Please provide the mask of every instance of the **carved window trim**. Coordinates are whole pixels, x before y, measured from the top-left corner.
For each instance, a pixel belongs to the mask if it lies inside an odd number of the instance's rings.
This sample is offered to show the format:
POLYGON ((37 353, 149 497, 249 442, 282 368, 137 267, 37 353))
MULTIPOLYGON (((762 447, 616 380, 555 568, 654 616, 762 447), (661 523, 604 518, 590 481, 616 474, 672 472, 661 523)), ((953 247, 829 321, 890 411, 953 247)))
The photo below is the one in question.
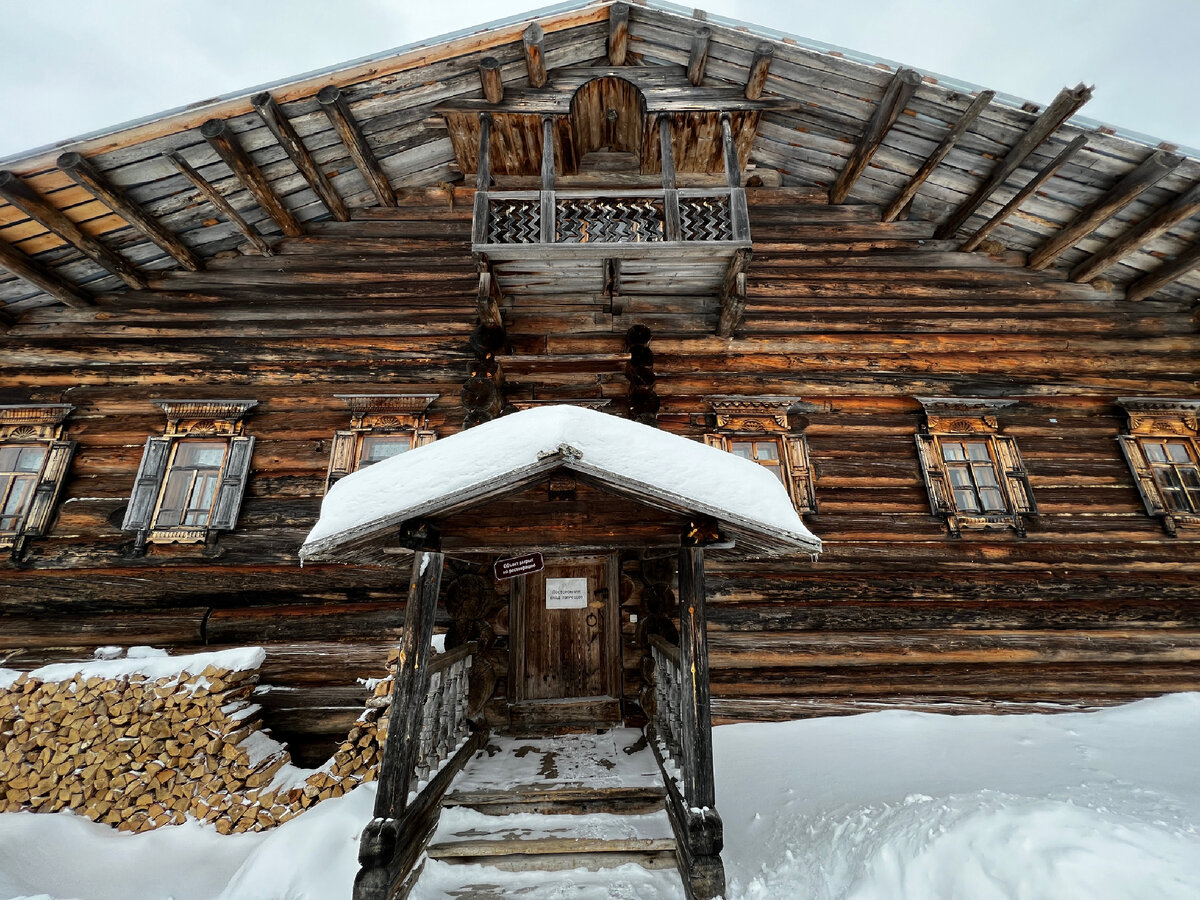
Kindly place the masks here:
POLYGON ((25 499, 12 515, 17 521, 0 531, 0 549, 9 549, 14 560, 22 555, 29 541, 45 534, 58 503, 77 443, 65 438, 65 420, 74 408, 72 404, 19 404, 0 406, 0 449, 37 448, 43 452, 36 473, 32 469, 5 473, 11 477, 0 476, 0 510, 6 504, 18 481, 29 483, 29 489, 25 499))
MULTIPOLYGON (((121 529, 137 533, 135 549, 140 552, 147 543, 207 543, 219 532, 235 529, 248 478, 255 438, 244 434, 244 418, 258 403, 253 400, 200 399, 196 400, 154 400, 168 419, 163 435, 148 437, 121 529), (181 462, 181 450, 203 443, 223 444, 224 450, 219 467, 203 466, 204 471, 212 472, 212 488, 203 522, 167 524, 161 523, 167 491, 172 482, 172 475, 197 469, 181 462)), ((189 498, 196 481, 194 475, 189 481, 189 498)))
POLYGON ((434 442, 437 436, 436 432, 428 427, 428 410, 439 394, 337 394, 337 398, 343 400, 351 411, 351 425, 349 429, 336 431, 333 439, 325 487, 326 492, 341 478, 364 467, 362 456, 364 443, 374 437, 388 436, 409 439, 408 450, 434 442))
POLYGON ((1016 404, 1014 400, 916 397, 924 409, 925 419, 915 440, 931 508, 934 514, 943 517, 951 534, 958 537, 963 530, 1011 528, 1019 535, 1025 535, 1024 516, 1037 515, 1038 511, 1025 466, 1014 438, 1001 434, 995 411, 1016 404), (1003 508, 987 509, 983 498, 984 492, 1003 496, 1003 508), (972 493, 979 501, 979 509, 964 508, 957 497, 963 493, 972 493), (968 445, 985 447, 988 459, 969 459, 968 445), (983 465, 990 462, 991 481, 978 476, 990 468, 983 465), (956 445, 963 450, 961 460, 949 449, 956 445))
MULTIPOLYGON (((731 453, 739 443, 769 442, 774 444, 778 461, 767 459, 763 465, 777 474, 787 490, 797 511, 803 515, 815 515, 818 510, 811 457, 806 437, 801 429, 794 428, 787 411, 800 401, 790 397, 714 397, 709 400, 713 429, 704 436, 705 443, 731 453)), ((750 457, 758 456, 755 449, 750 457)))
POLYGON ((1167 469, 1186 475, 1200 475, 1200 399, 1166 398, 1118 398, 1117 403, 1127 413, 1127 431, 1117 438, 1130 469, 1148 515, 1159 518, 1166 533, 1176 537, 1179 526, 1200 526, 1200 509, 1192 491, 1182 490, 1182 503, 1172 502, 1167 495, 1179 493, 1175 488, 1161 484, 1167 469), (1176 464, 1155 462, 1147 451, 1147 445, 1168 442, 1184 451, 1191 459, 1187 462, 1180 461, 1176 464))

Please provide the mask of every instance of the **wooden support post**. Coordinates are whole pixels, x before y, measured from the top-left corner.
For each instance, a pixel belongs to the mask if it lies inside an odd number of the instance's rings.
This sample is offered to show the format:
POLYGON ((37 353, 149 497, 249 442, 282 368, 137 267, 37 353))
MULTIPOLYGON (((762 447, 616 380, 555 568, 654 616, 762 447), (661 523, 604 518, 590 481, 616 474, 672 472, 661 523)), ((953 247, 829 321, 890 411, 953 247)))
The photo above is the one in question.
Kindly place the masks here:
POLYGON ((713 767, 708 657, 706 631, 704 548, 696 546, 682 546, 679 553, 678 571, 680 618, 680 663, 683 693, 681 730, 685 762, 683 769, 686 799, 692 808, 711 808, 715 806, 715 789, 713 767))
POLYGON ((240 230, 262 255, 267 256, 274 255, 271 246, 257 230, 245 220, 221 193, 194 169, 181 154, 175 151, 167 151, 162 155, 168 160, 212 203, 215 208, 240 230))
POLYGON ((343 202, 332 186, 329 180, 319 168, 293 126, 269 92, 263 91, 251 97, 251 102, 259 116, 309 185, 337 221, 349 221, 349 215, 343 202))
POLYGON ((763 41, 755 45, 744 93, 747 100, 757 100, 761 97, 773 58, 775 50, 773 43, 763 41))
POLYGON ((481 323, 487 326, 502 327, 503 323, 498 303, 494 295, 493 278, 492 272, 486 269, 479 272, 479 281, 477 291, 477 310, 481 323))
POLYGON ((1134 302, 1143 300, 1195 269, 1200 268, 1200 243, 1194 243, 1189 250, 1156 270, 1131 283, 1126 289, 1125 299, 1134 302))
POLYGON ((688 77, 691 84, 698 87, 702 83, 707 65, 709 48, 712 34, 712 29, 706 26, 700 28, 693 36, 689 53, 688 70, 688 77))
POLYGON ((198 271, 203 268, 203 261, 176 236, 151 217, 120 188, 114 185, 80 154, 75 152, 66 152, 58 157, 57 166, 71 177, 75 182, 89 191, 171 256, 185 268, 191 271, 198 271))
POLYGON ((350 107, 340 88, 331 85, 323 88, 317 94, 318 103, 325 112, 358 169, 375 195, 381 206, 396 207, 396 196, 387 177, 361 131, 350 107))
POLYGON ((1089 258, 1078 264, 1070 273, 1070 280, 1074 282, 1089 282, 1108 267, 1159 237, 1181 222, 1200 212, 1200 183, 1196 183, 1188 190, 1157 209, 1151 214, 1089 258))
POLYGON ((730 213, 733 236, 734 240, 750 240, 748 208, 744 190, 741 186, 741 172, 736 143, 732 135, 731 117, 728 112, 721 112, 720 117, 722 136, 724 168, 727 183, 730 189, 730 213))
POLYGON ((611 66, 621 66, 625 64, 628 49, 629 37, 629 21, 630 9, 628 3, 618 2, 609 7, 609 15, 608 59, 611 66))
POLYGON ((274 192, 269 182, 239 142, 227 122, 221 119, 210 119, 201 126, 201 133, 233 173, 238 180, 254 197, 259 206, 278 224, 285 235, 295 237, 302 234, 302 229, 292 214, 274 192))
POLYGON ((717 336, 727 338, 732 337, 734 331, 740 324, 744 315, 747 300, 746 293, 746 275, 753 253, 750 247, 736 249, 728 267, 719 297, 721 308, 717 329, 717 336))
POLYGON ((957 208, 936 232, 936 239, 951 239, 971 215, 1023 162, 1036 149, 1092 96, 1092 89, 1080 84, 1073 89, 1063 89, 1007 154, 969 198, 957 208))
POLYGON ((672 144, 671 125, 668 114, 661 113, 658 120, 664 194, 665 241, 677 242, 682 240, 679 201, 672 144))
POLYGON ((399 819, 406 809, 410 778, 417 759, 417 744, 421 729, 421 716, 429 682, 429 654, 444 558, 442 552, 418 550, 414 555, 397 669, 394 679, 387 737, 379 773, 379 784, 373 815, 380 819, 399 819))
POLYGON ((1087 136, 1079 135, 1074 139, 1048 164, 1015 195, 990 219, 973 234, 960 248, 963 252, 969 252, 974 250, 1023 203, 1025 199, 1049 180, 1062 165, 1087 144, 1087 136))
POLYGON ((542 117, 542 152, 540 208, 541 242, 544 245, 554 244, 556 238, 555 205, 555 195, 554 120, 552 116, 547 115, 542 117))
POLYGON ((1121 179, 1113 188, 1082 211, 1059 232, 1046 241, 1030 255, 1028 266, 1039 271, 1049 266, 1064 252, 1077 241, 1085 237, 1105 222, 1120 209, 1182 164, 1184 157, 1161 149, 1152 154, 1131 172, 1121 179))
POLYGON ((917 193, 919 189, 995 96, 995 91, 987 90, 980 92, 967 109, 884 212, 882 222, 891 222, 896 219, 917 193))
POLYGON ((0 171, 0 196, 112 274, 116 275, 130 287, 137 289, 146 288, 146 281, 134 266, 122 256, 82 230, 60 210, 53 206, 26 184, 18 175, 10 171, 0 171))
POLYGON ((539 88, 545 86, 547 79, 547 73, 543 51, 544 33, 542 27, 536 22, 532 22, 523 33, 523 42, 529 81, 532 87, 539 88))
POLYGON ((82 309, 92 307, 95 302, 80 289, 64 280, 57 274, 5 242, 0 240, 0 266, 69 307, 82 309))
POLYGON ((487 242, 489 213, 488 192, 491 180, 490 165, 490 143, 492 118, 490 113, 482 112, 479 116, 480 125, 477 164, 476 192, 474 198, 472 233, 472 243, 483 244, 487 242))
POLYGON ((844 202, 859 177, 883 141, 888 131, 902 112, 921 81, 921 75, 913 69, 900 69, 891 78, 870 120, 830 193, 830 202, 837 204, 844 202))
POLYGON ((489 103, 498 104, 503 100, 504 87, 501 77, 501 64, 496 58, 488 56, 480 60, 479 67, 480 80, 485 97, 489 103))

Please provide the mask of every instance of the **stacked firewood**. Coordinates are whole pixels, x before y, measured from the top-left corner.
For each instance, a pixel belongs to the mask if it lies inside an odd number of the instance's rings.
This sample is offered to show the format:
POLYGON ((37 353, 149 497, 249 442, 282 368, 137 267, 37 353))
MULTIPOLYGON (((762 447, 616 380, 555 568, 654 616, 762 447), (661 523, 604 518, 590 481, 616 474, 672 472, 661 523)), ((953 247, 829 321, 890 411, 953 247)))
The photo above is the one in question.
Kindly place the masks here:
POLYGON ((135 673, 108 677, 89 673, 87 664, 67 680, 43 680, 24 672, 0 692, 0 812, 27 810, 46 812, 66 810, 130 831, 144 831, 194 818, 212 823, 219 833, 258 831, 286 822, 302 810, 375 778, 386 728, 391 678, 378 682, 373 699, 328 764, 310 775, 292 766, 289 752, 263 732, 258 707, 249 701, 258 677, 257 669, 235 670, 210 664, 201 671, 154 678, 135 673))

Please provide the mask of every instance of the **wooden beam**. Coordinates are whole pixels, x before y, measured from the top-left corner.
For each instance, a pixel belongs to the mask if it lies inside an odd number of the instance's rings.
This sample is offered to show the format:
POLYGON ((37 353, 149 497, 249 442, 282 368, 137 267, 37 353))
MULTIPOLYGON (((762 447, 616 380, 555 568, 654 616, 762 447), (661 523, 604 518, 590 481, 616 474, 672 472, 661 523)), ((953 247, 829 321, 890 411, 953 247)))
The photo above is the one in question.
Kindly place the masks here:
POLYGON ((979 93, 967 109, 884 212, 882 222, 891 222, 896 219, 917 193, 919 189, 995 96, 995 91, 985 90, 979 93))
POLYGON ((479 278, 476 301, 477 305, 477 313, 482 324, 492 327, 502 327, 503 323, 498 303, 494 295, 493 282, 493 273, 486 268, 479 272, 479 278))
POLYGON ((1023 203, 1025 199, 1038 189, 1064 164, 1077 152, 1087 145, 1087 136, 1079 135, 1074 139, 1048 164, 1015 195, 990 219, 973 234, 960 248, 963 252, 969 252, 974 250, 1023 203))
POLYGON ((251 194, 260 207, 278 224, 285 235, 294 237, 302 234, 302 229, 292 214, 275 194, 268 181, 261 171, 241 145, 228 123, 220 119, 211 119, 201 127, 201 134, 234 174, 238 180, 251 194))
POLYGON ((133 265, 122 256, 82 230, 60 210, 53 206, 11 171, 0 171, 0 196, 16 207, 102 267, 119 278, 132 288, 141 289, 147 287, 147 282, 133 265))
POLYGON ((1092 96, 1092 89, 1081 84, 1072 89, 1064 88, 1021 138, 1014 145, 978 188, 950 216, 936 232, 936 239, 951 239, 971 215, 1023 162, 1036 149, 1092 96))
POLYGON ((488 192, 491 183, 490 160, 491 132, 492 116, 488 113, 479 113, 479 144, 478 148, 476 190, 473 203, 472 244, 482 244, 487 242, 489 209, 488 192))
POLYGON ((628 3, 618 2, 609 7, 609 22, 608 55, 609 64, 613 66, 620 66, 625 65, 629 41, 629 19, 630 9, 628 3))
POLYGON ((556 211, 554 190, 556 177, 554 151, 554 117, 546 115, 542 117, 542 152, 540 208, 541 240, 543 245, 553 244, 556 236, 556 229, 555 225, 556 211))
POLYGON ((531 86, 536 88, 544 86, 547 80, 547 73, 543 51, 544 37, 543 28, 536 22, 532 22, 524 32, 523 37, 524 50, 529 80, 531 86))
POLYGON ((722 133, 723 157, 726 180, 730 190, 730 217, 734 241, 750 241, 749 214, 745 191, 741 186, 741 169, 736 144, 732 132, 731 117, 728 112, 723 112, 719 115, 722 133))
POLYGON ((707 65, 709 49, 712 33, 712 29, 706 26, 699 29, 693 36, 689 53, 688 70, 688 77, 691 84, 698 87, 702 83, 707 65))
POLYGON ((902 112, 921 81, 921 75, 914 70, 905 68, 897 71, 890 80, 872 116, 830 193, 830 202, 836 204, 844 202, 859 177, 883 141, 890 128, 902 112))
POLYGON ((61 278, 58 274, 29 257, 6 242, 0 240, 0 265, 14 275, 70 307, 83 309, 93 306, 94 301, 80 289, 61 278))
POLYGON ((1119 237, 1111 241, 1102 249, 1076 266, 1070 273, 1070 280, 1074 282, 1089 282, 1110 266, 1161 236, 1178 224, 1200 211, 1200 181, 1185 192, 1163 205, 1119 237))
POLYGON ((387 177, 365 139, 348 103, 340 88, 330 84, 317 93, 317 101, 326 114, 357 167, 382 207, 393 207, 397 205, 394 192, 387 177))
POLYGON ((749 100, 758 100, 762 95, 775 50, 773 43, 763 41, 756 44, 753 55, 744 92, 744 96, 749 100))
POLYGON ((259 116, 309 185, 337 221, 349 221, 349 215, 343 202, 324 173, 318 168, 310 153, 279 105, 269 93, 265 91, 252 96, 251 102, 259 116))
POLYGON ((658 124, 662 175, 662 182, 664 190, 664 211, 665 239, 669 242, 677 242, 682 240, 680 210, 673 153, 670 118, 666 115, 660 115, 658 124))
POLYGON ((746 274, 753 255, 752 248, 745 247, 735 250, 728 266, 719 296, 721 310, 716 333, 720 337, 729 338, 740 324, 743 318, 747 300, 746 281, 746 274))
POLYGON ((1192 271, 1200 267, 1200 241, 1192 245, 1189 250, 1156 270, 1130 284, 1126 289, 1125 299, 1134 302, 1143 300, 1192 271))
POLYGON ((187 269, 191 271, 200 271, 203 267, 203 261, 175 235, 170 232, 156 220, 152 218, 119 187, 113 184, 95 168, 92 163, 76 152, 66 152, 58 157, 57 166, 81 186, 93 194, 187 269))
POLYGON ((684 546, 679 549, 678 574, 680 621, 680 671, 682 692, 680 741, 685 761, 683 772, 686 799, 690 808, 715 809, 715 788, 712 743, 709 672, 706 630, 706 591, 704 571, 704 551, 702 547, 684 546))
POLYGON ((1158 149, 1138 166, 1119 181, 1111 190, 1084 209, 1067 225, 1030 255, 1028 265, 1035 270, 1045 269, 1077 241, 1087 236, 1111 217, 1120 209, 1182 164, 1184 159, 1181 155, 1158 149))
POLYGON ((170 162, 206 197, 213 206, 241 231, 263 256, 274 255, 271 246, 257 230, 245 220, 221 193, 204 178, 177 151, 167 151, 162 155, 170 162))
POLYGON ((488 56, 480 60, 479 67, 480 80, 485 97, 489 103, 498 104, 502 102, 503 98, 504 88, 501 76, 501 64, 496 58, 488 56))

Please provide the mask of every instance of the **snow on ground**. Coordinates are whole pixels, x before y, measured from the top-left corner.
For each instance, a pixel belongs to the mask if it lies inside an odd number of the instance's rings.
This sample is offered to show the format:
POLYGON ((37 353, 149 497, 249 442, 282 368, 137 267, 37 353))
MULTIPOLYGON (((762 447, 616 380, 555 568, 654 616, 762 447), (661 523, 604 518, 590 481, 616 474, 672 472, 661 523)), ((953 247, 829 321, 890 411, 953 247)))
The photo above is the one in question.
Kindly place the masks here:
MULTIPOLYGON (((714 730, 719 806, 726 825, 725 859, 731 898, 929 900, 1187 898, 1200 895, 1200 696, 1182 693, 1091 714, 956 717, 895 711, 779 724, 725 726, 714 730)), ((224 837, 195 823, 138 835, 119 833, 71 815, 0 814, 0 898, 39 897, 43 900, 349 900, 359 833, 372 814, 373 784, 318 806, 272 832, 224 837)), ((566 872, 539 881, 532 897, 653 897, 654 879, 633 870, 619 873, 620 888, 610 888, 591 874, 566 872)), ((514 887, 521 877, 480 869, 514 887)), ((449 878, 446 865, 430 863, 430 875, 449 878)))

